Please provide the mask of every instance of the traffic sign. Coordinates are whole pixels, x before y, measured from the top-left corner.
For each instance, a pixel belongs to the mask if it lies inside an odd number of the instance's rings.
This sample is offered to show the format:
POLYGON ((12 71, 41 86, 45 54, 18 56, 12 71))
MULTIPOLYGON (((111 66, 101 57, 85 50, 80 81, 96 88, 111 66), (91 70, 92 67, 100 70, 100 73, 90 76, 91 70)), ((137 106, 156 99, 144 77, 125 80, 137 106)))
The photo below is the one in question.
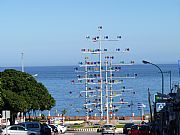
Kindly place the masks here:
POLYGON ((154 102, 158 102, 161 103, 166 102, 169 98, 170 100, 170 96, 165 94, 158 93, 154 95, 154 102))
POLYGON ((156 112, 158 112, 163 109, 163 107, 167 104, 165 103, 156 103, 156 112))
POLYGON ((6 110, 3 110, 2 113, 2 117, 3 119, 10 118, 10 111, 6 110))

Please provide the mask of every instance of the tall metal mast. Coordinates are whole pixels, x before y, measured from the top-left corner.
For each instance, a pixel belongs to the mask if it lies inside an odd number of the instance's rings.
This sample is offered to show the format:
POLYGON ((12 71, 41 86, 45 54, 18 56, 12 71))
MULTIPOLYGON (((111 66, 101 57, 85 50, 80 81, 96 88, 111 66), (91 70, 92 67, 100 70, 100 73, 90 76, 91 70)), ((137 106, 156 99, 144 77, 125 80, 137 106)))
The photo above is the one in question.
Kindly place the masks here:
POLYGON ((103 119, 103 97, 102 82, 102 50, 101 43, 102 39, 101 34, 102 26, 100 26, 98 27, 99 33, 99 52, 100 50, 99 55, 99 59, 100 65, 99 63, 100 77, 100 94, 101 104, 100 102, 101 108, 100 106, 101 112, 100 110, 101 115, 101 119, 103 119))
POLYGON ((21 55, 21 71, 24 72, 24 52, 22 52, 21 55))
MULTIPOLYGON (((85 101, 86 115, 86 120, 87 122, 89 118, 88 105, 87 107, 88 101, 88 90, 87 92, 88 88, 88 71, 87 64, 85 66, 85 92, 86 90, 85 95, 85 101)), ((88 57, 85 57, 85 63, 87 63, 87 62, 88 57)))
POLYGON ((105 80, 105 84, 106 94, 106 98, 105 96, 106 100, 106 105, 105 103, 106 111, 106 122, 108 125, 109 121, 109 107, 108 94, 108 61, 106 58, 105 63, 105 68, 106 66, 105 73, 105 77, 106 75, 105 80))
MULTIPOLYGON (((102 26, 99 26, 98 29, 99 35, 92 38, 94 42, 98 42, 99 47, 97 48, 99 49, 81 49, 82 53, 89 56, 95 55, 98 56, 98 61, 93 61, 86 56, 84 62, 80 62, 79 65, 81 69, 82 70, 78 71, 81 75, 78 75, 78 84, 84 84, 85 86, 85 90, 80 92, 82 93, 80 95, 84 93, 85 93, 85 102, 84 107, 86 111, 86 121, 93 112, 94 114, 98 113, 100 114, 100 118, 103 119, 103 116, 105 112, 106 114, 106 123, 109 123, 109 113, 111 118, 112 118, 115 108, 116 110, 116 105, 114 104, 126 104, 129 102, 119 101, 115 102, 114 98, 115 99, 117 100, 119 96, 121 96, 124 91, 132 90, 124 87, 125 88, 113 90, 113 85, 119 84, 123 83, 121 79, 126 78, 135 78, 135 76, 129 75, 130 74, 124 76, 118 77, 120 76, 114 76, 114 72, 120 71, 120 66, 129 65, 130 65, 134 64, 134 60, 129 63, 125 63, 124 60, 117 64, 113 64, 113 62, 114 56, 107 56, 107 54, 118 53, 122 51, 123 53, 128 52, 129 52, 129 47, 124 50, 116 49, 116 51, 106 51, 109 49, 102 49, 102 42, 107 41, 119 41, 120 37, 122 36, 117 36, 118 39, 113 40, 111 39, 107 36, 102 37, 102 26), (106 62, 101 62, 104 61, 106 62)), ((85 38, 90 39, 89 35, 85 38)), ((77 72, 78 68, 76 68, 77 72)))

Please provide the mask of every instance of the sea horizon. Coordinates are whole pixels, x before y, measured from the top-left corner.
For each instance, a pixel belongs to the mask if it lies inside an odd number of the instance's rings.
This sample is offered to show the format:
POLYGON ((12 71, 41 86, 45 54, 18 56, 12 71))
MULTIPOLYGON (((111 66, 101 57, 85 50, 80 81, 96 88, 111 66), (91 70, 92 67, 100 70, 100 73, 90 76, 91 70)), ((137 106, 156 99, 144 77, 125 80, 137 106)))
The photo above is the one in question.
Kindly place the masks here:
MULTIPOLYGON (((61 67, 74 66, 76 67, 80 65, 76 64, 78 65, 72 65, 74 64, 70 65, 34 65, 30 66, 32 65, 28 65, 26 66, 25 64, 24 68, 29 67, 61 67)), ((160 65, 178 65, 178 61, 177 63, 155 63, 153 64, 160 65)), ((20 68, 23 66, 0 66, 0 68, 20 68)), ((136 65, 146 65, 142 63, 137 63, 139 64, 133 64, 136 65)))
MULTIPOLYGON (((32 75, 37 74, 39 75, 35 79, 45 85, 49 92, 54 98, 56 100, 56 104, 51 110, 52 116, 56 112, 60 113, 64 109, 68 110, 66 115, 71 116, 85 116, 85 109, 83 109, 83 105, 86 97, 80 97, 80 91, 84 90, 84 86, 76 85, 71 83, 72 80, 77 80, 77 74, 74 70, 75 67, 79 67, 78 66, 36 66, 24 67, 24 71, 32 75)), ((149 113, 148 96, 147 90, 150 89, 151 95, 151 102, 153 102, 154 94, 161 91, 161 76, 158 69, 152 65, 136 64, 135 65, 122 67, 122 73, 137 73, 137 77, 134 79, 124 79, 124 83, 123 85, 127 87, 132 88, 135 93, 134 95, 128 92, 123 94, 121 98, 115 99, 118 100, 123 99, 128 102, 128 104, 119 106, 119 110, 116 112, 116 116, 130 116, 132 112, 136 115, 134 116, 139 116, 140 112, 138 109, 138 103, 142 103, 146 105, 146 108, 144 108, 145 114, 149 113), (133 103, 132 109, 131 113, 131 108, 127 106, 131 103, 131 99, 133 103)), ((173 83, 180 82, 179 71, 178 64, 159 64, 163 72, 164 71, 171 71, 172 77, 172 81, 171 83, 173 88, 173 83)), ((164 74, 164 93, 167 94, 170 92, 169 74, 164 74)), ((0 71, 3 71, 5 69, 9 69, 11 68, 22 71, 20 66, 18 67, 0 67, 0 71)), ((99 114, 91 114, 91 116, 98 115, 99 114)), ((47 111, 44 112, 44 114, 48 115, 47 111)))

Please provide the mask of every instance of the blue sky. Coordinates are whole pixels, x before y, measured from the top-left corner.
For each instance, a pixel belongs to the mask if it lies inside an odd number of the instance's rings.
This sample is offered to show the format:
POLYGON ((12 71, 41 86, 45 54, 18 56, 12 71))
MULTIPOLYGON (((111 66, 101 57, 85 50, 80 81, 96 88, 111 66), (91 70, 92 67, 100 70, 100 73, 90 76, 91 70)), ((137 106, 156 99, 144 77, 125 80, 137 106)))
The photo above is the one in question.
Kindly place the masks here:
POLYGON ((82 57, 80 50, 83 48, 95 47, 93 43, 84 39, 88 35, 93 36, 98 34, 97 27, 101 25, 103 26, 102 34, 114 37, 121 34, 122 38, 118 43, 114 43, 120 48, 127 47, 131 48, 130 56, 136 63, 140 63, 143 59, 148 60, 154 63, 176 63, 180 56, 180 0, 75 0, 77 1, 69 0, 31 0, 27 1, 23 0, 15 0, 17 1, 9 0, 0 0, 0 66, 21 66, 21 52, 24 51, 24 60, 25 66, 68 65, 76 65, 82 57))

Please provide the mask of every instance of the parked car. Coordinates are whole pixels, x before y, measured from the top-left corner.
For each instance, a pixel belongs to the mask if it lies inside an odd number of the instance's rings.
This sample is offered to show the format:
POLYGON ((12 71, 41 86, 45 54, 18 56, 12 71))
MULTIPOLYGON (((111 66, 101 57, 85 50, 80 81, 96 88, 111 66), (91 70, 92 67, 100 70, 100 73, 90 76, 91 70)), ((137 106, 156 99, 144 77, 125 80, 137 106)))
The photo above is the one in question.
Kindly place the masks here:
POLYGON ((102 135, 105 134, 115 134, 115 129, 116 129, 114 125, 110 124, 105 124, 102 128, 102 135))
POLYGON ((149 126, 145 124, 141 125, 139 125, 139 134, 142 135, 151 135, 151 131, 149 126))
POLYGON ((64 125, 56 125, 57 127, 58 133, 65 133, 67 131, 67 127, 64 125))
POLYGON ((131 130, 131 127, 135 124, 133 123, 126 123, 123 128, 123 134, 128 134, 129 130, 131 130))
POLYGON ((0 126, 0 135, 2 135, 3 130, 2 129, 0 126))
POLYGON ((150 127, 148 125, 144 124, 141 124, 143 125, 134 125, 131 127, 131 131, 130 129, 128 133, 130 135, 151 135, 150 127))
POLYGON ((6 134, 11 135, 38 135, 38 133, 34 131, 30 131, 28 130, 24 127, 20 125, 11 125, 13 126, 8 126, 8 127, 3 129, 2 135, 8 135, 6 134))
POLYGON ((28 130, 37 132, 38 134, 39 135, 41 134, 41 126, 39 122, 23 122, 18 124, 23 126, 28 130))
POLYGON ((48 126, 50 126, 52 130, 54 135, 59 133, 58 132, 57 126, 51 124, 48 126))
POLYGON ((139 129, 138 125, 132 125, 131 129, 128 131, 128 135, 139 135, 139 131, 138 127, 139 129))

